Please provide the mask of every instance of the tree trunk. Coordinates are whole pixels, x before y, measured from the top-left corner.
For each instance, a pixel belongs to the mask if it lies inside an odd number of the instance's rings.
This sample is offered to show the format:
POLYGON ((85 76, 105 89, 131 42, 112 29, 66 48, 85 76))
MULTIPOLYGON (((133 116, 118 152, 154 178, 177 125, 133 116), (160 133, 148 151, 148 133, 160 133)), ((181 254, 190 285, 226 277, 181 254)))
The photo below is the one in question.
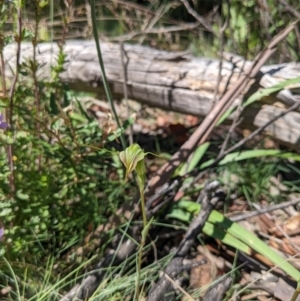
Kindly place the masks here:
MULTIPOLYGON (((159 107, 163 109, 204 117, 224 92, 237 80, 242 69, 248 63, 234 57, 233 62, 223 61, 221 65, 218 60, 190 56, 186 53, 167 52, 137 45, 125 44, 123 52, 120 45, 101 42, 101 48, 107 76, 113 94, 116 99, 123 97, 123 89, 124 73, 126 73, 128 94, 129 98, 151 106, 159 107), (125 63, 122 65, 122 54, 125 63)), ((66 55, 65 70, 61 75, 62 82, 69 84, 71 88, 78 91, 95 92, 99 94, 103 94, 102 78, 96 49, 94 41, 67 41, 64 50, 66 55)), ((299 84, 282 91, 278 94, 265 97, 249 106, 242 113, 243 121, 241 127, 253 129, 261 126, 282 112, 297 100, 297 94, 300 90, 300 80, 299 84)), ((297 111, 288 113, 268 126, 266 132, 283 143, 297 148, 300 140, 300 113, 297 111)), ((271 86, 283 80, 300 76, 300 64, 289 63, 262 67, 259 78, 254 79, 249 91, 245 91, 246 95, 265 87, 271 86)), ((59 49, 56 44, 46 43, 38 45, 37 60, 41 65, 38 74, 38 78, 48 78, 50 74, 50 66, 56 64, 56 59, 59 49)), ((10 44, 4 48, 5 70, 7 76, 12 79, 15 68, 16 52, 16 44, 10 44)), ((32 58, 32 43, 22 43, 21 59, 32 58)))

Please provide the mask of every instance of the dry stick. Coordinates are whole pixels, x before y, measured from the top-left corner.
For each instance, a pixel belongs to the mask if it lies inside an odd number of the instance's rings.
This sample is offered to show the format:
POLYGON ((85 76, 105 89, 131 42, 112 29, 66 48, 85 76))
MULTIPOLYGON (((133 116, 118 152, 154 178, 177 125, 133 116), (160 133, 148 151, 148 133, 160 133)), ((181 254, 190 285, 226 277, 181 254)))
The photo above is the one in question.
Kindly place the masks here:
POLYGON ((205 19, 201 16, 192 8, 187 0, 180 0, 184 5, 189 13, 190 14, 200 23, 202 24, 204 28, 210 32, 213 32, 211 25, 207 23, 205 19))
MULTIPOLYGON (((220 153, 216 159, 212 164, 208 166, 210 168, 216 166, 225 156, 243 146, 244 144, 252 139, 263 131, 270 125, 278 119, 284 116, 290 112, 296 110, 300 105, 300 101, 298 101, 298 102, 294 104, 289 108, 276 116, 275 116, 264 125, 258 128, 248 136, 241 140, 236 144, 230 148, 221 152, 220 153)), ((192 183, 195 183, 201 178, 203 170, 200 174, 195 177, 192 183)))
POLYGON ((161 167, 156 176, 151 179, 146 192, 146 196, 150 196, 156 189, 166 183, 180 164, 186 161, 188 157, 200 142, 201 144, 205 142, 215 125, 222 115, 229 107, 232 103, 245 88, 251 79, 259 72, 261 68, 276 50, 277 44, 281 41, 292 31, 299 20, 298 20, 274 37, 267 48, 255 58, 251 67, 248 72, 245 72, 232 88, 228 91, 225 94, 217 105, 211 111, 198 128, 191 136, 172 157, 169 161, 161 167))
MULTIPOLYGON (((22 16, 21 3, 18 3, 17 13, 18 19, 18 34, 15 38, 17 46, 16 57, 16 73, 14 77, 10 91, 9 108, 9 125, 11 130, 15 130, 13 128, 13 121, 14 101, 14 97, 16 86, 18 81, 19 73, 19 69, 21 52, 22 32, 22 16)), ((14 152, 12 143, 8 146, 8 158, 10 171, 9 180, 9 181, 11 193, 13 196, 15 192, 15 187, 14 166, 13 156, 14 152)))
MULTIPOLYGON (((5 64, 3 54, 3 45, 1 45, 0 46, 0 51, 1 69, 1 73, 0 71, 1 79, 2 89, 3 97, 6 98, 7 94, 6 96, 7 91, 6 84, 5 78, 6 80, 5 73, 5 64)), ((5 120, 7 123, 8 117, 8 113, 6 108, 4 118, 5 116, 5 120)), ((0 40, 0 42, 1 44, 4 42, 0 40)))
POLYGON ((300 102, 298 101, 289 108, 276 116, 270 120, 264 125, 260 127, 254 131, 248 136, 245 138, 241 140, 233 146, 225 151, 221 154, 218 157, 209 167, 214 166, 219 162, 228 154, 236 150, 242 146, 248 141, 249 141, 259 134, 275 121, 280 118, 293 111, 299 107, 300 106, 300 102))
MULTIPOLYGON (((123 77, 123 90, 125 102, 126 103, 127 117, 129 120, 130 114, 128 98, 128 90, 127 85, 128 81, 127 74, 127 66, 129 62, 129 59, 124 48, 124 45, 122 41, 120 43, 120 51, 122 67, 123 77), (125 56, 127 60, 125 64, 124 58, 125 56)), ((129 144, 132 145, 133 143, 133 129, 132 125, 130 125, 129 130, 130 130, 129 137, 129 144)))
MULTIPOLYGON (((221 148, 220 152, 217 158, 219 158, 223 153, 226 149, 229 142, 229 140, 235 128, 237 128, 239 124, 243 121, 243 118, 241 116, 242 113, 244 108, 243 107, 243 98, 240 99, 242 100, 239 100, 238 106, 236 110, 236 114, 234 119, 226 136, 221 148)), ((246 62, 244 59, 242 68, 240 68, 240 76, 244 70, 244 66, 246 62)), ((224 57, 223 53, 222 54, 224 57)))
POLYGON ((236 115, 233 121, 227 134, 223 143, 219 154, 218 157, 222 156, 226 149, 229 142, 229 140, 232 135, 234 131, 243 120, 243 119, 241 116, 243 109, 242 100, 240 100, 236 111, 236 115))
POLYGON ((299 202, 300 204, 300 199, 298 198, 293 200, 279 204, 273 205, 269 205, 267 208, 259 209, 258 210, 247 213, 241 215, 229 217, 231 221, 236 222, 248 219, 253 217, 259 215, 271 212, 276 210, 281 209, 298 204, 299 202))
MULTIPOLYGON (((131 11, 133 10, 141 12, 146 15, 151 15, 150 19, 153 20, 157 20, 157 15, 161 14, 160 13, 158 10, 154 11, 142 5, 133 3, 126 0, 122 1, 123 0, 110 0, 110 1, 127 7, 125 8, 131 11)), ((169 23, 167 24, 182 25, 182 22, 164 16, 163 18, 165 22, 169 23)), ((172 4, 177 5, 176 0, 172 2, 169 1, 169 6, 172 6, 172 4)), ((149 24, 148 26, 147 33, 151 33, 149 30, 149 24)), ((143 29, 143 34, 145 34, 145 33, 143 29)))
POLYGON ((155 16, 151 19, 149 20, 148 24, 145 24, 145 26, 142 26, 142 30, 145 32, 145 35, 141 36, 138 44, 143 44, 144 41, 148 33, 155 25, 163 15, 166 6, 163 2, 157 10, 155 16))
POLYGON ((174 287, 179 290, 182 294, 183 295, 187 298, 183 300, 193 301, 197 301, 187 292, 175 281, 167 274, 165 274, 165 276, 167 279, 167 280, 171 282, 174 287))
POLYGON ((291 236, 287 234, 285 230, 278 224, 276 222, 275 226, 277 229, 281 234, 283 239, 282 240, 282 244, 284 244, 284 237, 287 241, 289 245, 290 244, 293 248, 299 252, 300 252, 300 249, 298 245, 297 247, 297 243, 296 245, 291 239, 291 236))
POLYGON ((191 223, 172 260, 168 264, 165 270, 164 269, 164 274, 156 284, 150 291, 148 296, 147 301, 156 301, 163 300, 164 296, 170 288, 171 284, 165 275, 166 274, 174 279, 183 269, 183 262, 184 258, 190 249, 193 244, 196 237, 200 233, 210 214, 217 203, 221 199, 217 192, 217 187, 214 182, 207 185, 205 189, 206 194, 202 202, 202 207, 200 212, 198 215, 191 223))
MULTIPOLYGON (((297 18, 300 18, 300 13, 285 0, 277 0, 278 2, 284 6, 284 10, 297 18)), ((297 38, 296 38, 298 45, 298 50, 300 47, 300 35, 298 27, 295 27, 295 33, 297 38)))
POLYGON ((112 259, 114 265, 117 266, 126 260, 131 255, 135 252, 136 248, 135 243, 131 239, 127 239, 118 249, 117 254, 111 253, 107 254, 97 265, 96 269, 86 274, 88 276, 81 280, 81 284, 76 284, 71 290, 61 297, 60 301, 68 301, 75 300, 77 301, 86 300, 93 295, 98 288, 100 283, 104 280, 108 272, 107 267, 111 267, 112 259))
POLYGON ((280 3, 284 6, 285 6, 285 10, 288 12, 289 12, 297 18, 300 18, 300 13, 290 5, 289 4, 286 0, 276 0, 280 3))
MULTIPOLYGON (((217 122, 226 111, 232 103, 238 96, 244 90, 251 79, 255 78, 256 74, 259 72, 262 67, 272 55, 276 51, 278 43, 282 41, 294 28, 298 20, 288 27, 272 39, 272 40, 267 48, 256 56, 251 66, 241 77, 237 82, 224 96, 220 102, 220 108, 217 108, 216 112, 211 111, 209 114, 207 119, 208 127, 207 131, 205 132, 200 140, 200 144, 204 143, 212 131, 214 127, 217 122)), ((203 123, 207 120, 205 119, 203 123)))
POLYGON ((133 39, 134 37, 147 34, 162 34, 174 32, 185 31, 190 31, 199 27, 199 22, 195 22, 195 23, 179 25, 177 25, 166 27, 153 28, 152 30, 146 32, 144 31, 135 31, 128 34, 110 38, 109 41, 113 42, 114 41, 118 41, 116 42, 123 41, 133 39))
MULTIPOLYGON (((38 32, 40 20, 40 9, 39 5, 37 5, 35 13, 36 24, 35 25, 34 31, 34 35, 32 39, 33 51, 33 57, 32 74, 34 85, 33 84, 35 98, 36 108, 36 119, 42 119, 40 115, 41 111, 40 106, 40 93, 38 85, 37 73, 38 69, 38 64, 36 58, 36 51, 38 35, 38 32)), ((37 138, 39 141, 41 137, 40 128, 40 123, 38 121, 36 124, 37 138)), ((37 157, 37 162, 38 170, 40 173, 42 158, 41 160, 41 155, 40 153, 37 157)))
MULTIPOLYGON (((299 22, 299 18, 297 21, 293 22, 290 26, 283 30, 283 31, 273 38, 269 45, 264 51, 257 55, 252 64, 249 71, 245 73, 244 77, 249 79, 247 80, 249 80, 255 77, 256 74, 260 72, 260 69, 276 50, 278 43, 282 41, 295 27, 295 25, 299 22)), ((218 120, 222 115, 228 108, 230 104, 229 102, 226 102, 225 105, 219 113, 218 120)), ((242 78, 237 82, 236 87, 241 80, 242 87, 238 90, 242 91, 246 85, 245 84, 245 79, 243 82, 242 78)), ((234 96, 238 95, 237 91, 233 91, 234 96)), ((209 134, 205 135, 208 136, 209 134)))
MULTIPOLYGON (((216 105, 217 101, 217 97, 222 77, 223 56, 224 46, 224 33, 229 24, 228 20, 227 16, 226 19, 223 25, 221 25, 220 17, 219 20, 219 35, 218 37, 220 41, 220 45, 219 64, 219 68, 218 72, 217 83, 215 87, 214 92, 212 106, 213 107, 216 105)), ((199 15, 190 5, 186 0, 181 0, 181 1, 184 5, 190 14, 202 24, 205 28, 209 30, 214 34, 214 33, 210 25, 208 25, 204 19, 204 18, 199 15)), ((187 168, 192 159, 192 155, 191 154, 187 160, 187 168)), ((229 12, 229 4, 228 7, 228 16, 230 15, 229 12)))
MULTIPOLYGON (((228 26, 229 22, 229 18, 227 16, 226 19, 223 25, 221 26, 220 27, 219 33, 220 45, 219 64, 218 76, 217 80, 217 84, 215 88, 213 99, 213 106, 216 102, 219 89, 222 78, 222 70, 223 64, 224 40, 224 33, 228 26)), ((229 17, 230 14, 229 11, 227 13, 229 17)), ((228 10, 229 10, 229 5, 228 6, 228 10)), ((221 21, 218 22, 221 23, 221 21)))
POLYGON ((87 33, 89 36, 92 36, 92 27, 91 10, 91 6, 89 2, 89 0, 85 0, 85 6, 87 21, 88 30, 87 33))
POLYGON ((228 274, 224 277, 223 277, 216 282, 218 283, 213 284, 208 290, 202 300, 203 301, 211 301, 211 300, 215 301, 219 301, 223 300, 224 295, 230 288, 232 284, 232 278, 230 274, 228 274))
POLYGON ((300 33, 298 27, 295 27, 295 31, 297 43, 298 45, 298 49, 300 49, 300 33))

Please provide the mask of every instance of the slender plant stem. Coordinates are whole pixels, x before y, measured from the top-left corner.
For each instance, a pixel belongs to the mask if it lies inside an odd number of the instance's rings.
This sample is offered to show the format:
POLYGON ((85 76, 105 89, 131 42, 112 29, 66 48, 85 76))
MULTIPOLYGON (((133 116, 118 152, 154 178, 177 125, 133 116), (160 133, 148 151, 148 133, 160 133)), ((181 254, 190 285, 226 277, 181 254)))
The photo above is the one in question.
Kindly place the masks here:
MULTIPOLYGON (((115 119, 117 123, 118 128, 122 127, 116 112, 108 82, 106 76, 100 45, 99 39, 98 37, 96 20, 95 5, 95 1, 91 0, 91 13, 93 29, 94 39, 95 40, 98 57, 99 62, 100 66, 103 83, 106 95, 109 102, 115 119)), ((121 133, 120 137, 123 149, 127 148, 126 147, 126 142, 123 134, 121 133)))
POLYGON ((140 284, 141 274, 142 256, 144 243, 144 239, 142 238, 140 247, 138 253, 137 271, 136 289, 136 300, 139 301, 140 295, 140 284))
POLYGON ((16 275, 14 270, 9 261, 8 261, 4 256, 2 260, 5 262, 5 263, 8 268, 9 272, 10 271, 12 279, 14 280, 16 293, 17 299, 19 301, 21 301, 23 299, 22 296, 20 289, 19 283, 17 275, 16 275))
POLYGON ((295 290, 293 295, 290 301, 296 301, 298 296, 300 292, 300 283, 299 281, 296 289, 297 290, 295 290))
MULTIPOLYGON (((40 96, 38 82, 37 76, 38 64, 36 58, 36 51, 38 36, 38 31, 40 20, 40 8, 39 3, 36 4, 35 19, 35 23, 34 36, 32 40, 33 50, 33 58, 32 73, 34 85, 34 90, 36 106, 36 118, 37 120, 41 118, 42 119, 40 115, 41 114, 40 101, 40 96)), ((39 172, 41 168, 41 160, 42 162, 41 154, 39 154, 37 160, 37 165, 39 172)), ((36 126, 37 135, 38 141, 40 138, 40 125, 37 121, 36 126)))
MULTIPOLYGON (((140 246, 138 253, 138 260, 137 275, 136 294, 136 300, 138 301, 140 296, 140 285, 139 287, 140 281, 140 277, 141 279, 140 273, 141 275, 142 258, 143 250, 145 243, 147 233, 142 233, 141 238, 142 236, 140 246)), ((147 228, 147 221, 145 205, 144 188, 145 187, 140 187, 141 205, 142 214, 143 220, 143 226, 144 232, 147 228)))
MULTIPOLYGON (((18 1, 17 14, 17 35, 15 36, 15 40, 17 45, 16 58, 16 72, 14 77, 12 83, 10 90, 9 107, 9 116, 8 120, 10 129, 13 133, 14 129, 13 118, 14 104, 14 100, 15 92, 18 80, 21 51, 22 33, 22 4, 21 0, 18 1)), ((13 145, 9 143, 8 148, 8 158, 10 171, 9 180, 11 195, 14 195, 16 189, 15 187, 14 166, 13 155, 14 157, 13 145)))
POLYGON ((145 204, 144 189, 143 187, 140 191, 141 199, 141 208, 142 212, 143 224, 144 229, 147 225, 146 209, 145 204))

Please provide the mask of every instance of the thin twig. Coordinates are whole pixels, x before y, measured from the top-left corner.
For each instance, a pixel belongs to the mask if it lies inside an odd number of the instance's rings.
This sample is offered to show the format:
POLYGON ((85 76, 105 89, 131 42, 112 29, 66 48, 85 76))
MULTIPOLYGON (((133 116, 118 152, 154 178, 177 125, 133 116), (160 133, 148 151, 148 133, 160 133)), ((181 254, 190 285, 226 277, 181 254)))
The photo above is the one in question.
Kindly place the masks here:
POLYGON ((154 17, 150 19, 148 24, 142 27, 142 30, 145 31, 145 35, 141 36, 141 37, 138 44, 142 44, 144 42, 145 36, 150 32, 148 31, 152 30, 152 29, 162 16, 164 11, 168 11, 167 10, 166 8, 165 10, 166 4, 162 3, 159 8, 158 8, 154 17))
POLYGON ((205 19, 202 17, 192 8, 187 0, 180 0, 184 5, 189 13, 208 31, 213 33, 213 31, 211 25, 207 23, 205 19))
MULTIPOLYGON (((220 85, 222 77, 223 58, 224 46, 224 33, 228 26, 229 22, 228 17, 229 19, 229 7, 230 7, 227 2, 227 4, 228 8, 226 20, 224 22, 222 26, 220 25, 219 36, 220 45, 219 56, 219 68, 218 73, 217 84, 215 88, 213 99, 213 103, 212 107, 216 103, 220 85)), ((219 18, 219 24, 221 22, 219 18)))
POLYGON ((270 125, 280 118, 291 112, 295 110, 300 106, 300 102, 298 100, 298 102, 292 105, 291 107, 284 111, 279 114, 270 120, 265 124, 254 131, 247 137, 246 137, 230 148, 223 152, 223 154, 218 156, 218 158, 208 167, 214 166, 219 162, 227 155, 232 152, 243 146, 244 144, 252 139, 263 131, 270 125))
POLYGON ((228 132, 223 143, 219 154, 218 157, 221 157, 225 151, 229 142, 229 140, 234 131, 243 120, 243 119, 241 116, 242 113, 244 108, 242 104, 243 104, 243 100, 241 99, 239 102, 238 107, 236 111, 236 114, 228 132))
MULTIPOLYGON (((125 102, 126 103, 127 117, 128 119, 130 116, 130 112, 128 98, 128 91, 127 84, 128 80, 127 73, 127 68, 129 61, 129 59, 124 48, 124 46, 123 42, 120 42, 120 51, 122 67, 123 77, 123 90, 125 102), (124 58, 125 56, 127 60, 125 64, 124 58)), ((129 128, 129 144, 132 145, 133 143, 133 130, 132 123, 129 128)))
MULTIPOLYGON (((104 64, 101 51, 100 46, 96 21, 95 4, 95 0, 91 0, 91 13, 94 37, 95 42, 97 51, 98 57, 104 88, 105 89, 106 95, 110 104, 112 112, 116 121, 118 128, 121 129, 122 127, 117 114, 113 101, 112 95, 107 79, 105 71, 104 64)), ((123 133, 121 133, 120 136, 121 141, 123 149, 127 148, 126 147, 126 142, 123 133)))
POLYGON ((183 300, 192 301, 197 301, 189 294, 175 281, 167 274, 165 272, 164 275, 168 281, 172 283, 172 285, 178 289, 178 290, 187 298, 183 300))
MULTIPOLYGON (((7 91, 6 84, 5 67, 5 63, 3 53, 4 39, 5 38, 0 35, 0 50, 1 68, 1 79, 2 89, 3 97, 6 98, 7 94, 6 96, 7 91)), ((8 118, 8 113, 6 109, 5 111, 5 119, 7 122, 8 118)))
POLYGON ((285 0, 277 0, 278 2, 284 6, 285 11, 290 12, 291 14, 297 18, 300 18, 300 13, 292 6, 285 0))
POLYGON ((199 27, 199 22, 195 22, 195 23, 179 25, 170 26, 168 27, 164 27, 154 28, 146 33, 145 31, 135 31, 128 34, 110 38, 109 41, 114 41, 118 42, 128 40, 130 40, 137 36, 148 34, 158 34, 158 35, 167 33, 183 31, 190 31, 199 27))
MULTIPOLYGON (((9 121, 8 119, 10 130, 13 131, 14 129, 13 120, 14 102, 14 98, 16 87, 18 81, 21 50, 22 34, 22 21, 21 2, 20 0, 18 6, 17 11, 17 15, 18 33, 15 37, 16 42, 17 46, 16 57, 16 72, 12 82, 12 85, 10 90, 9 109, 9 121)), ((8 158, 10 171, 9 180, 10 185, 11 193, 14 194, 15 190, 14 165, 13 156, 14 153, 12 144, 8 144, 8 158)))
POLYGON ((256 210, 251 212, 236 216, 229 217, 231 221, 236 222, 248 219, 253 217, 259 215, 271 212, 276 210, 285 208, 291 206, 298 205, 296 204, 300 203, 300 199, 295 199, 290 201, 289 201, 279 204, 274 205, 270 205, 266 208, 256 210))
POLYGON ((208 217, 219 200, 221 195, 217 193, 218 185, 216 182, 214 182, 207 185, 205 189, 205 197, 203 198, 201 210, 197 217, 191 222, 189 227, 184 237, 176 251, 173 258, 168 264, 165 270, 163 275, 150 291, 148 295, 147 301, 154 301, 163 300, 164 295, 170 290, 171 283, 166 275, 174 279, 184 268, 183 262, 184 258, 190 249, 194 241, 197 236, 201 231, 208 217))
POLYGON ((202 300, 205 301, 212 301, 210 300, 216 301, 220 301, 224 299, 224 294, 229 291, 231 284, 232 286, 233 278, 231 273, 228 273, 228 274, 220 278, 215 282, 217 283, 212 284, 206 293, 202 300))
POLYGON ((282 41, 294 28, 298 21, 295 22, 284 30, 278 35, 274 37, 267 48, 261 53, 257 55, 250 68, 241 77, 230 90, 227 91, 218 104, 214 107, 201 124, 191 136, 172 157, 168 162, 161 167, 156 176, 151 179, 148 187, 147 196, 151 196, 156 189, 166 183, 181 163, 186 161, 189 156, 194 150, 199 143, 201 144, 205 142, 215 126, 217 122, 233 102, 246 87, 250 80, 254 78, 261 68, 272 55, 276 51, 276 47, 280 41, 282 41))
MULTIPOLYGON (((40 119, 40 96, 37 77, 37 73, 38 65, 36 57, 36 50, 37 44, 38 32, 40 21, 40 8, 38 2, 36 5, 35 17, 36 21, 34 32, 34 35, 32 40, 33 50, 33 56, 32 73, 34 85, 34 91, 36 107, 36 119, 40 119)), ((36 123, 37 138, 39 141, 40 137, 40 123, 36 123)), ((40 170, 41 164, 41 154, 39 154, 37 160, 38 162, 37 167, 38 165, 38 170, 40 170)))

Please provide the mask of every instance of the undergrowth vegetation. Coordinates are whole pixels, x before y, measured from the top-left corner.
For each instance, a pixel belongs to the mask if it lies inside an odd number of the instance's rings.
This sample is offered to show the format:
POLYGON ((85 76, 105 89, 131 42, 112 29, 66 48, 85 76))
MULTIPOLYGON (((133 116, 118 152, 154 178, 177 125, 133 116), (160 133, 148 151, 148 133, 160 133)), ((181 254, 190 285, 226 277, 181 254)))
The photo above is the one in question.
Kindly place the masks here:
MULTIPOLYGON (((58 258, 70 251, 72 247, 81 245, 88 232, 105 222, 109 216, 116 211, 120 203, 126 202, 128 198, 124 193, 127 185, 121 184, 124 178, 124 173, 117 154, 111 145, 120 135, 123 130, 111 131, 110 124, 100 129, 98 121, 88 115, 81 105, 76 96, 68 87, 60 82, 59 76, 63 69, 65 57, 62 48, 60 54, 53 62, 51 80, 44 81, 35 77, 40 67, 34 59, 17 63, 15 78, 9 80, 2 75, 2 93, 1 102, 2 114, 7 122, 7 128, 1 130, 0 185, 0 207, 1 225, 5 230, 4 239, 0 246, 1 256, 5 256, 14 270, 30 271, 29 276, 39 266, 51 265, 51 259, 58 258)), ((15 14, 23 9, 21 3, 2 3, 2 16, 4 20, 11 14, 15 14)), ((14 36, 18 45, 29 36, 35 39, 33 32, 29 33, 25 30, 21 30, 21 36, 14 36)), ((1 36, 2 48, 10 41, 10 37, 1 36)), ((2 272, 9 270, 7 264, 2 261, 1 268, 2 272)), ((123 126, 129 125, 133 121, 128 120, 123 126)), ((70 259, 75 254, 68 254, 70 259)), ((5 279, 5 272, 1 277, 5 279)))
MULTIPOLYGON (((82 105, 76 94, 67 85, 60 82, 60 75, 64 70, 65 57, 63 43, 68 36, 68 26, 72 28, 83 4, 79 3, 78 8, 70 1, 60 25, 63 30, 59 56, 54 58, 50 78, 38 78, 39 65, 35 58, 35 48, 32 60, 20 61, 20 46, 23 41, 31 40, 34 46, 41 41, 59 39, 53 35, 54 22, 57 18, 53 0, 49 2, 39 0, 24 2, 17 1, 0 1, 1 108, 0 133, 0 284, 2 300, 19 300, 34 301, 59 300, 65 292, 91 273, 93 265, 108 252, 107 247, 118 249, 126 238, 130 237, 135 244, 137 250, 117 266, 110 265, 101 271, 106 275, 90 300, 140 300, 147 295, 149 288, 172 257, 172 247, 169 255, 161 254, 151 262, 144 253, 156 252, 154 240, 147 241, 148 234, 153 235, 157 228, 184 230, 200 208, 198 203, 196 208, 192 202, 204 188, 204 180, 199 184, 194 175, 209 170, 210 180, 218 179, 227 193, 222 211, 226 212, 232 199, 241 198, 250 204, 262 202, 279 203, 292 191, 299 192, 299 170, 293 162, 300 162, 300 157, 295 153, 284 150, 246 149, 231 152, 217 161, 218 152, 208 144, 197 149, 188 164, 184 162, 176 173, 176 178, 181 176, 186 197, 173 207, 167 208, 167 215, 147 222, 143 193, 146 182, 147 159, 143 155, 133 164, 121 156, 126 172, 119 158, 120 150, 126 151, 121 143, 125 130, 131 126, 135 119, 129 117, 116 130, 112 130, 112 123, 100 127, 98 122, 82 105), (115 215, 121 204, 130 203, 137 194, 141 196, 143 219, 142 239, 138 240, 130 231, 131 226, 142 223, 133 221, 133 213, 130 218, 120 216, 120 225, 106 229, 104 225, 111 223, 111 216, 115 215), (11 42, 16 43, 16 68, 14 78, 5 78, 3 48, 11 42), (27 17, 30 13, 29 9, 34 9, 33 29, 28 28, 27 17), (100 226, 103 226, 96 243, 89 235, 100 226), (124 177, 135 169, 138 175, 126 182, 124 177), (281 189, 275 182, 279 178, 283 178, 281 189), (14 21, 11 26, 6 20, 14 21)), ((216 19, 211 34, 201 32, 202 38, 211 43, 208 48, 215 53, 222 49, 235 51, 250 59, 265 47, 265 42, 285 26, 281 9, 276 6, 275 1, 267 1, 269 10, 259 9, 254 1, 226 1, 211 17, 216 19), (227 24, 222 33, 222 40, 218 35, 222 21, 227 24), (266 19, 262 32, 254 29, 266 19)), ((96 11, 100 19, 106 16, 116 18, 109 22, 101 20, 97 28, 113 39, 130 31, 134 31, 141 26, 143 15, 153 14, 147 0, 139 16, 134 0, 122 5, 112 2, 104 7, 101 3, 96 11)), ((238 241, 228 236, 249 235, 235 225, 230 229, 229 222, 220 212, 215 212, 207 224, 204 233, 229 245, 251 255, 251 248, 266 255, 270 251, 257 241, 257 245, 252 245, 246 240, 238 241), (227 225, 221 234, 217 224, 227 225)), ((192 31, 184 36, 179 32, 172 35, 167 32, 154 38, 150 24, 146 44, 158 43, 162 48, 172 49, 176 43, 202 54, 209 50, 198 44, 198 32, 192 31)), ((175 3, 170 4, 157 0, 151 9, 161 8, 161 14, 156 23, 161 26, 178 24, 173 19, 185 8, 175 3)), ((299 51, 294 31, 282 47, 285 56, 281 61, 298 58, 299 51)), ((290 265, 278 262, 276 254, 269 259, 293 277, 298 273, 290 265)), ((88 15, 89 23, 86 38, 91 36, 92 21, 88 15)), ((285 87, 289 83, 284 83, 279 87, 264 93, 269 94, 285 87)), ((194 297, 201 295, 201 288, 192 292, 194 297)), ((140 42, 144 42, 142 34, 134 34, 140 42)), ((249 103, 260 100, 257 94, 249 103)), ((195 22, 188 15, 186 22, 195 22)))

